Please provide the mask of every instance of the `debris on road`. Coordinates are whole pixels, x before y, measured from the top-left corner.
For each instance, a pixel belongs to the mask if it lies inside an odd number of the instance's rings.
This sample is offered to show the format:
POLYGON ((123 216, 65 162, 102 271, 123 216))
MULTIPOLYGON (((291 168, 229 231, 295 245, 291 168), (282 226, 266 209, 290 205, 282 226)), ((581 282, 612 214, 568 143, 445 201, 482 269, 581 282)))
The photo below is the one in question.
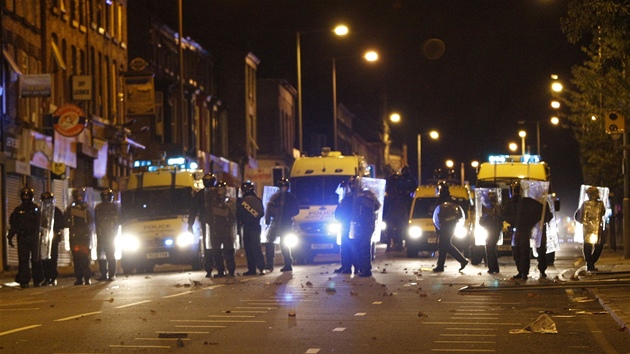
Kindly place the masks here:
POLYGON ((545 334, 550 333, 557 333, 556 325, 549 315, 545 314, 539 316, 536 320, 525 327, 521 329, 514 329, 509 331, 510 334, 535 333, 541 333, 545 334))

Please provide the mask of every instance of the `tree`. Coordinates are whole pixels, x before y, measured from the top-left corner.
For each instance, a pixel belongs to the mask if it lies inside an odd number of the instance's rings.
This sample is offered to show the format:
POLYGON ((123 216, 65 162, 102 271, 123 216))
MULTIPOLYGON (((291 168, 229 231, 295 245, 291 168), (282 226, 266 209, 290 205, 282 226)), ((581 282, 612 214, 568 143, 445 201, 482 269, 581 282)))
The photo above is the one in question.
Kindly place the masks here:
POLYGON ((630 82, 627 72, 630 62, 630 0, 574 0, 569 3, 567 16, 561 19, 562 29, 570 43, 580 45, 587 57, 583 64, 572 68, 572 89, 566 89, 567 94, 559 98, 569 107, 569 111, 564 118, 568 120, 580 147, 580 157, 584 182, 590 184, 607 186, 617 195, 623 195, 622 162, 623 156, 620 146, 622 142, 621 135, 609 135, 605 133, 603 123, 605 113, 615 111, 627 118, 630 114, 630 82))

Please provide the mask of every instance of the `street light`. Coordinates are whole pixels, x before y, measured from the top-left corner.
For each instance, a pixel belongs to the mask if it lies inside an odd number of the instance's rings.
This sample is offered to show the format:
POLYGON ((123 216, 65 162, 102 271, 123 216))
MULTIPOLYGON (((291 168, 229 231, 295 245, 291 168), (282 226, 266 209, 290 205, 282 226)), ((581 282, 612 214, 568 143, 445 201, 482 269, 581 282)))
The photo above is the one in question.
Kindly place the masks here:
POLYGON ((518 145, 516 143, 512 142, 510 142, 508 146, 510 151, 515 152, 518 150, 518 145))
MULTIPOLYGON (((298 137, 300 153, 303 151, 303 126, 302 103, 302 85, 301 62, 301 34, 305 33, 309 33, 322 32, 322 31, 298 32, 296 34, 296 52, 297 64, 297 79, 298 111, 298 137)), ((338 36, 344 36, 348 34, 349 30, 347 26, 343 25, 338 25, 332 31, 338 36)))
MULTIPOLYGON (((337 110, 337 90, 336 67, 336 59, 334 56, 332 59, 332 72, 333 106, 333 145, 334 151, 338 151, 338 133, 337 110)), ((369 51, 364 54, 363 58, 367 61, 372 62, 378 60, 378 54, 374 51, 369 51)), ((397 118, 400 119, 400 116, 397 118)))
MULTIPOLYGON (((418 185, 422 185, 422 177, 421 173, 422 169, 422 155, 421 151, 422 143, 422 134, 418 134, 417 137, 417 145, 418 173, 418 185)), ((436 141, 439 137, 439 133, 437 131, 433 130, 428 133, 430 138, 436 141)))
POLYGON ((538 120, 531 121, 525 120, 522 120, 518 121, 518 124, 524 124, 528 122, 532 122, 536 123, 536 127, 537 145, 537 149, 536 151, 539 156, 541 155, 540 136, 540 121, 538 120))
POLYGON ((527 134, 526 131, 522 130, 517 134, 521 137, 522 143, 522 154, 524 157, 525 153, 525 138, 527 134))

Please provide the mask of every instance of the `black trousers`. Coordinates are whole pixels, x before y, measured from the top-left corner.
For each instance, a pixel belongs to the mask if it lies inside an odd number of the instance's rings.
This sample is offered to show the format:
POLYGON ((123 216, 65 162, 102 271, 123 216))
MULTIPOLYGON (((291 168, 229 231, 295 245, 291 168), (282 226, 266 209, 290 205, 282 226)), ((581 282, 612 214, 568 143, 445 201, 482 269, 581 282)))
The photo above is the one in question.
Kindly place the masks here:
POLYGON ((498 261, 497 248, 497 244, 499 239, 501 235, 501 230, 497 229, 492 230, 488 228, 488 236, 485 247, 486 249, 486 262, 489 272, 493 272, 497 273, 500 272, 500 269, 498 261))
POLYGON ((439 230, 437 231, 438 237, 438 255, 437 268, 443 268, 446 260, 447 254, 451 256, 461 263, 465 263, 466 261, 465 257, 462 254, 452 243, 452 239, 454 231, 454 228, 446 228, 448 229, 439 230))
POLYGON ((111 278, 115 277, 116 273, 117 262, 115 256, 115 245, 111 242, 105 242, 97 244, 97 253, 99 257, 98 261, 99 269, 102 278, 111 278))
POLYGON ((351 270, 354 264, 356 270, 358 270, 358 264, 357 260, 355 256, 355 251, 353 251, 354 246, 353 245, 354 240, 350 240, 349 234, 346 229, 341 235, 340 253, 341 263, 341 268, 345 270, 351 270))
POLYGON ((352 246, 353 252, 353 257, 355 261, 355 268, 358 264, 359 273, 364 274, 371 274, 371 233, 370 236, 351 239, 350 242, 352 246))
POLYGON ((59 245, 59 241, 53 240, 51 250, 51 257, 42 261, 43 270, 44 274, 44 279, 50 281, 56 280, 59 274, 57 269, 58 265, 59 245))
POLYGON ((512 248, 513 252, 513 256, 519 275, 527 276, 529 274, 530 264, 530 241, 531 229, 522 231, 515 231, 513 244, 512 248))
POLYGON ((261 229, 260 225, 256 226, 251 226, 243 225, 243 237, 244 249, 246 257, 248 271, 253 272, 257 271, 262 271, 265 267, 264 257, 261 248, 261 229))
POLYGON ((31 235, 28 237, 22 236, 18 236, 18 272, 15 279, 16 282, 22 284, 28 284, 32 277, 34 284, 39 284, 43 282, 44 276, 41 259, 39 261, 38 251, 39 253, 38 246, 39 247, 37 235, 31 235))
POLYGON ((267 242, 269 243, 264 243, 265 251, 265 269, 270 269, 271 271, 274 267, 275 261, 275 243, 271 242, 267 242))
POLYGON ((598 260, 603 250, 603 244, 599 244, 583 243, 583 252, 585 261, 587 264, 587 270, 595 270, 595 264, 598 260))
POLYGON ((90 279, 91 275, 91 270, 89 265, 90 261, 90 249, 88 246, 80 245, 71 245, 73 260, 74 268, 74 272, 75 276, 78 281, 86 281, 90 279))

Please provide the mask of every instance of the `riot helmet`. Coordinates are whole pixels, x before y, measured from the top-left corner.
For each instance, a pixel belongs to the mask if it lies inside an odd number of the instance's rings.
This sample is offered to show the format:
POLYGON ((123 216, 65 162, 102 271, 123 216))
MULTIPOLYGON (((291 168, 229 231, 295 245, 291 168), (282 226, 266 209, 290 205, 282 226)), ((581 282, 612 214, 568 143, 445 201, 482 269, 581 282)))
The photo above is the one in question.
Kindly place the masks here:
POLYGON ((73 201, 78 202, 82 202, 85 200, 86 188, 74 188, 71 193, 73 201))
POLYGON ((521 187, 520 182, 515 182, 510 185, 510 198, 518 198, 521 194, 521 187))
POLYGON ((591 186, 586 189, 586 193, 588 197, 589 200, 598 200, 600 197, 599 189, 595 186, 591 186))
POLYGON ((451 194, 450 193, 450 188, 446 182, 443 181, 438 184, 438 189, 439 199, 442 200, 450 198, 451 194))
POLYGON ((355 175, 353 176, 348 177, 347 181, 345 181, 345 185, 347 192, 351 193, 352 192, 358 191, 358 189, 360 186, 360 181, 359 176, 355 175))
POLYGON ((50 192, 43 192, 40 197, 42 201, 51 200, 55 199, 54 198, 54 194, 50 192))
POLYGON ((224 198, 227 194, 227 183, 224 181, 219 181, 216 186, 216 192, 218 197, 220 198, 224 198))
POLYGON ((498 196, 496 192, 492 190, 488 192, 488 198, 489 202, 494 203, 498 202, 498 196))
POLYGON ((207 173, 202 177, 202 181, 205 188, 207 188, 214 187, 216 183, 216 176, 212 173, 207 173))
POLYGON ((112 190, 110 189, 105 189, 100 193, 101 201, 104 202, 113 202, 114 198, 114 194, 112 190))
POLYGON ((406 165, 402 167, 401 172, 402 175, 406 175, 410 174, 410 169, 408 165, 406 165))
POLYGON ((289 179, 285 178, 282 178, 277 181, 276 186, 280 188, 286 187, 287 189, 290 188, 290 183, 289 179))
POLYGON ((20 198, 22 202, 31 201, 33 201, 34 195, 34 190, 31 188, 25 187, 21 189, 20 194, 20 198))
POLYGON ((244 182, 243 182, 241 186, 241 188, 243 195, 247 195, 254 194, 255 192, 255 188, 254 183, 248 180, 244 182))

